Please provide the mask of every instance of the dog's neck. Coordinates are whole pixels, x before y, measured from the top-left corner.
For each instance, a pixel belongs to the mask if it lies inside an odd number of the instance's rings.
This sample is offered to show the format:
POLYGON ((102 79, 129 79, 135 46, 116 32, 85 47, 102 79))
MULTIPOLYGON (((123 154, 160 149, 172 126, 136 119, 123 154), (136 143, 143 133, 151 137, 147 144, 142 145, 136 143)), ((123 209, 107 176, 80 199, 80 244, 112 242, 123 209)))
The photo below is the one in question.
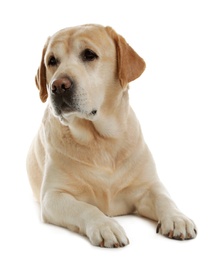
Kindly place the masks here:
POLYGON ((126 129, 126 117, 119 120, 119 118, 113 115, 106 116, 100 115, 98 119, 95 121, 90 121, 88 120, 75 117, 72 123, 71 122, 68 126, 74 139, 80 143, 85 145, 86 144, 90 144, 94 141, 98 140, 100 138, 110 138, 115 139, 120 138, 120 137, 126 129))
POLYGON ((120 135, 120 131, 118 127, 118 122, 116 122, 115 118, 109 118, 111 119, 106 119, 110 121, 102 120, 91 121, 84 119, 82 119, 75 117, 73 121, 74 122, 68 125, 68 126, 73 137, 77 142, 83 144, 83 145, 87 144, 91 144, 93 141, 97 140, 102 137, 103 138, 116 138, 120 135))

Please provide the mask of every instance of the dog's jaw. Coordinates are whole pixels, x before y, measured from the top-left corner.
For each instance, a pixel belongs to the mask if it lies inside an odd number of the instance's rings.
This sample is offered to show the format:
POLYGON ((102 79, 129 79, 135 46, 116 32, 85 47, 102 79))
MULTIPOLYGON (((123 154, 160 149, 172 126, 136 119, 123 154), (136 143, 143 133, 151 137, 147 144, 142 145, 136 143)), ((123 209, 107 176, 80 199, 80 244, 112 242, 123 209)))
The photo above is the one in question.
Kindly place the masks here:
POLYGON ((88 145, 90 144, 99 137, 102 138, 109 138, 116 139, 120 138, 123 133, 126 129, 123 129, 123 124, 113 115, 108 115, 106 116, 99 110, 93 112, 88 114, 78 112, 66 113, 62 113, 58 115, 54 114, 51 107, 50 111, 51 115, 58 119, 61 125, 68 127, 72 135, 74 140, 83 145, 88 145))
POLYGON ((95 121, 97 119, 98 115, 98 109, 94 108, 92 110, 88 111, 83 111, 79 109, 75 110, 76 111, 70 110, 66 111, 55 108, 53 104, 50 103, 49 108, 50 106, 50 110, 54 117, 57 117, 63 125, 67 126, 71 125, 74 120, 75 117, 91 121, 95 121))
POLYGON ((123 133, 127 131, 127 123, 130 118, 132 118, 134 113, 129 105, 128 95, 128 91, 126 90, 118 96, 116 96, 116 100, 113 101, 113 106, 109 106, 108 104, 104 103, 101 107, 93 109, 91 112, 81 111, 77 111, 69 113, 61 113, 58 117, 60 121, 63 125, 68 126, 74 138, 83 144, 88 143, 88 144, 95 139, 97 139, 97 136, 104 138, 120 139, 123 133))

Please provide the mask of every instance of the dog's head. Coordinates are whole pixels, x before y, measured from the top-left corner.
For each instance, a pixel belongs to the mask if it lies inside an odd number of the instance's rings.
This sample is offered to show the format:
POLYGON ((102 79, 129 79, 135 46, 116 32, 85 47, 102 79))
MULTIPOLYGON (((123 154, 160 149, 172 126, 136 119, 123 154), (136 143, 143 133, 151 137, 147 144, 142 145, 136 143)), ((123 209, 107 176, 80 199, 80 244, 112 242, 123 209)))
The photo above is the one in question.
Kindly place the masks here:
POLYGON ((44 103, 49 97, 53 113, 64 122, 67 118, 73 115, 90 120, 94 120, 97 116, 105 103, 109 99, 111 105, 112 99, 115 103, 115 97, 126 91, 128 83, 132 81, 141 75, 145 68, 145 63, 141 57, 129 46, 123 37, 119 35, 111 28, 98 25, 85 25, 64 29, 58 32, 48 39, 43 50, 41 63, 36 76, 36 84, 40 92, 40 98, 44 103))

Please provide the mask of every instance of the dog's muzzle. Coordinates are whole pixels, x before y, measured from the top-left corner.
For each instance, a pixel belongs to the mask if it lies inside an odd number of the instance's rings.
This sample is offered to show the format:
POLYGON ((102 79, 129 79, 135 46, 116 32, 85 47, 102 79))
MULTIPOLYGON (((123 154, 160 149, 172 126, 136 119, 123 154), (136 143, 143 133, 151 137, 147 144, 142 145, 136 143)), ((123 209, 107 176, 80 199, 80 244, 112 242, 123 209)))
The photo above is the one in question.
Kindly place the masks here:
POLYGON ((67 77, 61 77, 53 81, 50 87, 51 99, 52 104, 56 114, 58 115, 63 113, 76 111, 78 105, 73 99, 73 98, 75 91, 75 87, 73 81, 67 77))
POLYGON ((76 94, 76 84, 68 77, 64 76, 54 80, 51 85, 50 88, 51 97, 51 101, 54 111, 57 116, 60 115, 72 112, 79 112, 86 115, 89 119, 90 116, 91 118, 97 114, 97 110, 95 109, 89 110, 91 111, 86 111, 83 106, 84 106, 84 100, 76 94))

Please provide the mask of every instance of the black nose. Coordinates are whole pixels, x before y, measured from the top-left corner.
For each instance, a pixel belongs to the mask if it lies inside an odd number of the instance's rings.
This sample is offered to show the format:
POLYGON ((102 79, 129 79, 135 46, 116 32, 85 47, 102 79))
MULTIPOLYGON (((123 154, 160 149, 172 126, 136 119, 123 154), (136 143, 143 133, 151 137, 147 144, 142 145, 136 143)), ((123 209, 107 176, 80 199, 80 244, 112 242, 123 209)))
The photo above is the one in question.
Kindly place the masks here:
POLYGON ((52 85, 51 86, 51 90, 53 94, 58 95, 62 94, 68 90, 70 90, 70 87, 71 89, 73 84, 72 82, 69 78, 65 77, 60 77, 62 78, 59 78, 53 81, 52 85))

